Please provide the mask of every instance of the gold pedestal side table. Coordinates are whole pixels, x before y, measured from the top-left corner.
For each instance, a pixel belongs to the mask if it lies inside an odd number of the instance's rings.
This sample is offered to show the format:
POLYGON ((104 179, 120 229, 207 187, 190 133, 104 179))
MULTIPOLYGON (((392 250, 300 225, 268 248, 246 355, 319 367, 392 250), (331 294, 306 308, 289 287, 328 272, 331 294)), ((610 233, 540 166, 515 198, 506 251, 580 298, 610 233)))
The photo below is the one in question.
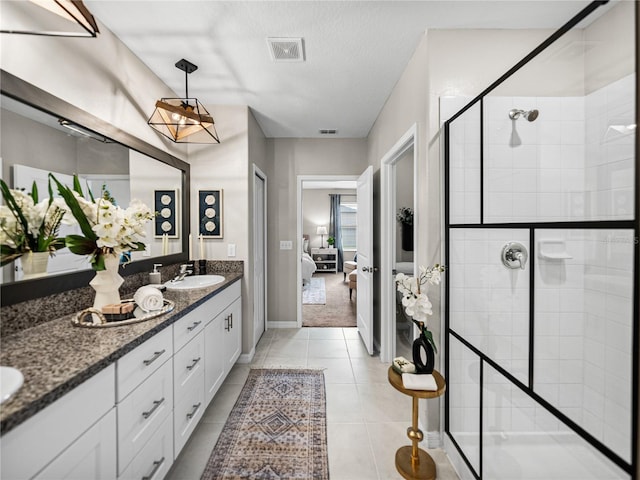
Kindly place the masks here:
POLYGON ((395 461, 397 470, 401 474, 403 478, 410 480, 432 480, 436 478, 436 470, 435 463, 430 455, 425 451, 418 447, 418 443, 423 440, 423 433, 418 427, 418 413, 419 399, 423 398, 427 399, 436 398, 444 394, 446 387, 445 381, 441 374, 434 370, 433 375, 437 385, 437 391, 432 391, 414 390, 406 389, 403 385, 402 376, 389 366, 388 375, 389 381, 394 388, 402 393, 412 397, 412 424, 407 430, 407 435, 412 442, 412 446, 403 446, 396 452, 395 461))

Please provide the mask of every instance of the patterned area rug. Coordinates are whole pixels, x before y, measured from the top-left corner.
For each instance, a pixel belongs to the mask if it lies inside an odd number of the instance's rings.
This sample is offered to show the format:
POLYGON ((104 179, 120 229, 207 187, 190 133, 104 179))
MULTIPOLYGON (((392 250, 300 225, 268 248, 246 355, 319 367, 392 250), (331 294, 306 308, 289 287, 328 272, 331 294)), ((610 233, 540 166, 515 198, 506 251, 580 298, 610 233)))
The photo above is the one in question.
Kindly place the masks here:
POLYGON ((324 305, 302 305, 303 327, 355 327, 357 323, 356 319, 357 301, 357 292, 353 291, 351 300, 349 296, 348 282, 343 280, 343 273, 334 274, 328 273, 319 275, 325 280, 326 302, 324 305))
POLYGON ((201 480, 260 479, 278 480, 293 479, 306 479, 329 480, 327 448, 325 384, 323 372, 318 370, 266 369, 252 369, 209 459, 201 480))
POLYGON ((325 279, 322 277, 312 277, 309 284, 305 285, 302 292, 303 298, 303 304, 314 305, 312 304, 322 305, 326 304, 326 298, 325 279))

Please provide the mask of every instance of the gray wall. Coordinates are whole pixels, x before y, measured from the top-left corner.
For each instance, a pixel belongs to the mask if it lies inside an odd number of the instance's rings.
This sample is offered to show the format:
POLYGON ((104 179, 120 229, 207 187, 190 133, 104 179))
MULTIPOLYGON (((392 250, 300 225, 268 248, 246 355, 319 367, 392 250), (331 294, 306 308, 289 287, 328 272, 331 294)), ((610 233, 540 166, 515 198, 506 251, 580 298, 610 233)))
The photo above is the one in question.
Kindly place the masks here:
POLYGON ((269 156, 267 173, 269 177, 268 192, 268 274, 269 296, 268 317, 270 321, 284 321, 293 322, 297 321, 296 296, 297 246, 297 176, 302 175, 360 175, 367 167, 365 139, 294 139, 276 138, 267 140, 269 156), (293 240, 294 250, 279 250, 279 240, 293 240))

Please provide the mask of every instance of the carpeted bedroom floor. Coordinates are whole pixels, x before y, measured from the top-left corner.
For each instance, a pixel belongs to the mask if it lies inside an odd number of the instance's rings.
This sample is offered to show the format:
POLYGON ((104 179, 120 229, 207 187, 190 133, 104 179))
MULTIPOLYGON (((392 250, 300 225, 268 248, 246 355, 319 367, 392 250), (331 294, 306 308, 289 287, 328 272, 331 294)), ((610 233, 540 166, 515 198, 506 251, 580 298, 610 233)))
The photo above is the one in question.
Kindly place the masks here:
POLYGON ((348 280, 343 282, 343 272, 338 272, 337 274, 316 272, 312 275, 324 278, 325 282, 326 296, 326 305, 302 305, 303 327, 353 327, 357 326, 356 315, 357 291, 353 292, 351 301, 349 298, 349 293, 348 280))

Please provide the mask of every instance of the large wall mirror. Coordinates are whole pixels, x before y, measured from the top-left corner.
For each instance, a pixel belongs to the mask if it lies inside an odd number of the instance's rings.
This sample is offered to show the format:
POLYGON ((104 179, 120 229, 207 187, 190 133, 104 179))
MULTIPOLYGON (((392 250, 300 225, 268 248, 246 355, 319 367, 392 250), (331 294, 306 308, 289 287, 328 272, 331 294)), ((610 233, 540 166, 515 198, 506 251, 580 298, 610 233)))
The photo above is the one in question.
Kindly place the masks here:
MULTIPOLYGON (((167 264, 186 260, 188 230, 189 206, 189 164, 160 150, 36 87, 2 70, 1 83, 0 162, 3 180, 12 188, 23 188, 29 191, 35 180, 41 199, 48 196, 47 177, 51 172, 63 183, 70 185, 74 174, 79 176, 82 185, 98 196, 104 187, 119 205, 126 209, 132 199, 140 200, 161 216, 166 210, 171 213, 166 219, 160 218, 147 224, 144 242, 148 248, 143 252, 132 252, 131 261, 121 273, 125 275, 151 270, 153 262, 167 264), (158 204, 158 198, 171 197, 171 204, 163 207, 158 204)), ((49 260, 46 273, 36 278, 24 278, 20 259, 2 267, 1 288, 1 302, 3 306, 84 286, 93 275, 87 257, 72 254, 66 248, 60 250, 49 260)), ((60 234, 73 233, 73 227, 62 226, 60 234)))

